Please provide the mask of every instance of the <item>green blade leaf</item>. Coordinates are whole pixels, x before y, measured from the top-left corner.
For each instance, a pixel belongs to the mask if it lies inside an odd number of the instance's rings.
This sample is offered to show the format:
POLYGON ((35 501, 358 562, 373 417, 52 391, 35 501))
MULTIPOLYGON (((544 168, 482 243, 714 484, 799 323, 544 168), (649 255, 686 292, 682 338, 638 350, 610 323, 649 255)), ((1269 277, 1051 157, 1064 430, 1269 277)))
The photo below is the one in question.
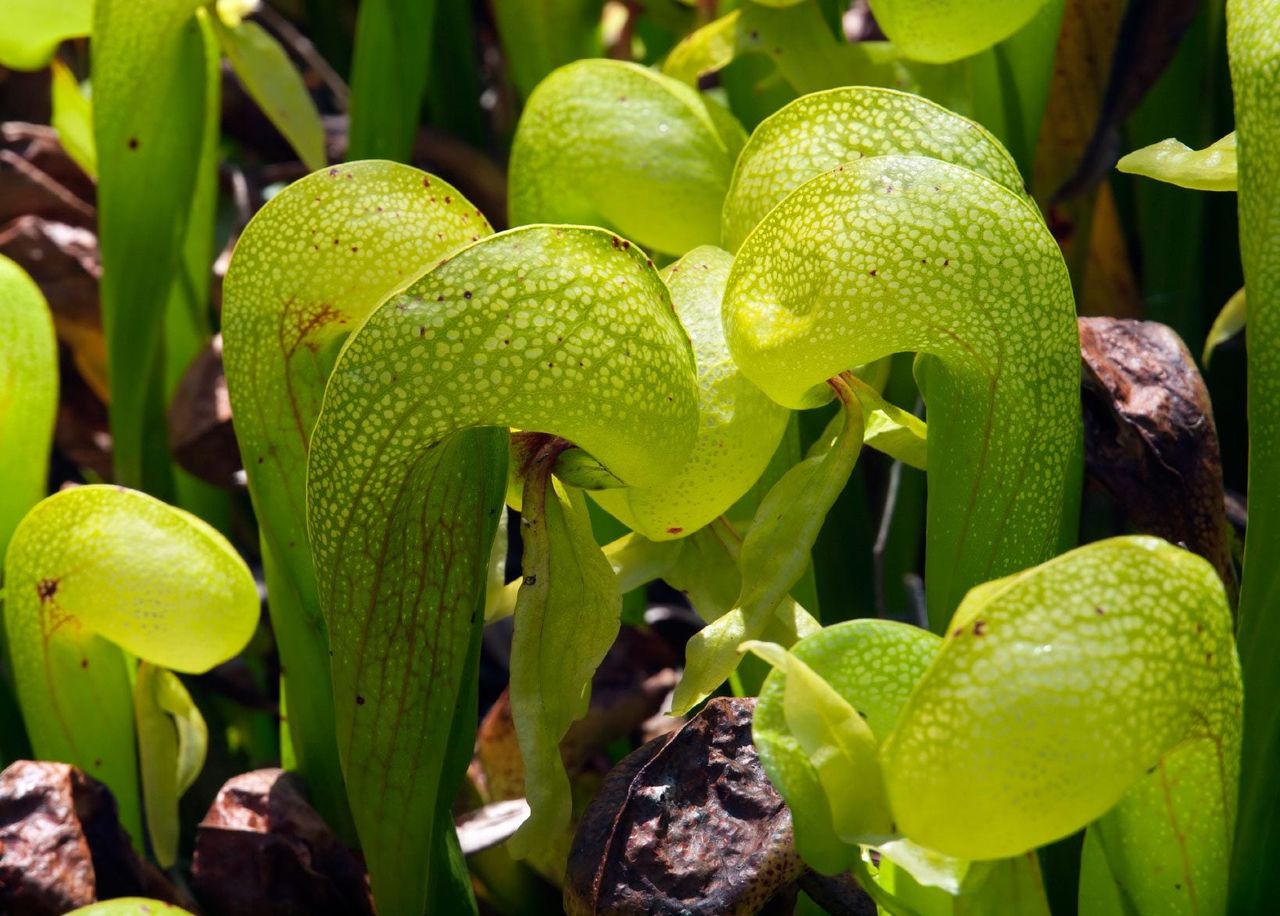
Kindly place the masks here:
POLYGON ((926 397, 929 410, 929 451, 945 460, 930 460, 926 576, 931 621, 939 628, 970 585, 1047 559, 1074 533, 1079 467, 1078 339, 1070 281, 1057 245, 1028 200, 968 169, 924 157, 881 156, 851 162, 802 185, 774 209, 749 236, 736 258, 726 289, 724 318, 730 350, 743 373, 779 402, 792 407, 815 406, 830 397, 825 380, 842 371, 903 350, 934 354, 926 397))
POLYGON ((363 0, 359 5, 351 81, 349 159, 379 158, 406 161, 410 158, 425 96, 435 29, 436 0, 363 0))
POLYGON ((572 809, 569 780, 561 758, 560 743, 573 721, 584 716, 589 706, 592 676, 618 635, 622 596, 611 565, 595 543, 582 493, 546 487, 546 479, 532 475, 529 484, 544 487, 543 512, 526 496, 522 530, 526 545, 522 585, 517 605, 511 657, 511 706, 525 771, 525 792, 532 813, 508 843, 512 855, 524 859, 568 828, 572 809))
POLYGON ((455 249, 491 232, 487 222, 454 187, 415 168, 373 160, 315 172, 278 193, 251 221, 236 246, 223 289, 224 362, 238 440, 262 536, 271 616, 283 662, 290 729, 299 767, 323 816, 340 832, 350 820, 335 738, 327 635, 316 592, 315 575, 306 532, 305 477, 308 445, 333 360, 344 339, 375 307, 455 249))
MULTIPOLYGON (((891 732, 903 705, 940 646, 940 638, 926 631, 895 622, 862 619, 833 625, 794 644, 790 654, 824 680, 831 690, 866 717, 864 722, 879 741, 891 732)), ((789 671, 779 666, 764 683, 753 721, 753 736, 765 770, 792 810, 798 851, 809 865, 829 875, 848 869, 860 855, 857 848, 841 837, 836 813, 818 771, 803 744, 792 731, 784 707, 789 671)), ((848 771, 844 777, 857 785, 867 779, 882 780, 878 763, 864 771, 848 771)))
POLYGON ((59 142, 76 164, 91 178, 97 178, 97 160, 93 134, 92 105, 69 69, 59 61, 54 61, 52 68, 52 125, 58 133, 59 142))
POLYGON ((1280 721, 1265 711, 1280 697, 1280 667, 1274 663, 1280 648, 1280 627, 1274 609, 1280 605, 1280 568, 1275 547, 1280 538, 1280 352, 1280 168, 1275 152, 1280 146, 1280 95, 1275 90, 1280 64, 1280 0, 1228 0, 1228 45, 1238 140, 1240 249, 1249 301, 1248 403, 1249 441, 1249 517, 1239 607, 1239 640, 1250 706, 1246 716, 1237 854, 1232 866, 1231 912, 1248 913, 1266 909, 1280 892, 1280 873, 1259 864, 1280 860, 1280 833, 1273 828, 1280 811, 1280 782, 1275 778, 1274 763, 1280 756, 1280 721))
POLYGON ((180 680, 169 671, 145 662, 138 667, 134 688, 134 712, 137 731, 139 758, 148 833, 157 862, 164 868, 172 867, 177 858, 179 825, 178 800, 194 782, 204 764, 208 742, 208 732, 203 718, 180 680))
POLYGON ((871 0, 871 8, 881 29, 907 57, 930 63, 946 63, 976 54, 1012 35, 1030 21, 1046 0, 871 0))
POLYGON ((739 156, 724 207, 722 229, 725 246, 735 252, 764 216, 800 185, 845 163, 870 156, 889 155, 927 156, 971 169, 1017 193, 1022 193, 1022 179, 1012 158, 989 132, 979 125, 919 96, 887 89, 848 87, 804 96, 776 112, 757 127, 739 156))
POLYGON ((677 316, 692 340, 698 371, 700 426, 693 453, 680 472, 657 487, 592 491, 592 498, 620 520, 652 541, 685 536, 711 523, 749 490, 767 466, 784 431, 788 413, 742 376, 729 354, 720 317, 723 292, 733 258, 718 248, 706 246, 694 250, 663 271, 677 316))
POLYGON ((493 0, 492 9, 502 44, 503 55, 508 64, 512 81, 521 96, 527 98, 541 81, 556 68, 582 58, 599 57, 603 50, 600 38, 600 22, 603 0, 542 0, 536 5, 523 0, 493 0))
POLYGON ((118 800, 123 822, 135 838, 140 837, 131 680, 125 651, 153 664, 197 674, 238 654, 256 628, 260 608, 256 588, 245 564, 220 534, 199 519, 140 493, 109 486, 81 486, 46 498, 23 519, 10 543, 5 563, 6 593, 5 622, 19 701, 35 753, 41 758, 72 763, 109 785, 118 800))
POLYGON ((421 876, 423 807, 434 806, 436 788, 428 772, 407 778, 432 760, 453 716, 457 643, 444 635, 466 621, 481 597, 503 481, 499 459, 487 469, 460 445, 448 479, 437 479, 434 455, 461 430, 490 427, 543 431, 563 437, 591 454, 621 481, 653 486, 679 470, 692 448, 699 418, 693 351, 672 310, 666 287, 642 254, 603 229, 533 226, 484 239, 447 258, 405 291, 377 308, 347 343, 330 380, 311 444, 307 478, 309 531, 329 630, 339 746, 362 842, 382 912, 409 912, 423 903, 410 879, 421 876), (456 546, 431 552, 438 565, 421 567, 426 543, 451 534, 456 546), (447 499, 433 495, 449 480, 474 491, 447 499), (395 723, 379 716, 380 709, 401 707, 405 697, 415 698, 395 723))
POLYGON ((0 66, 18 70, 40 70, 48 64, 59 44, 65 39, 89 35, 93 14, 93 0, 67 0, 52 4, 35 0, 4 0, 4 29, 0 31, 0 66))
POLYGON ((1244 330, 1247 319, 1247 304, 1245 288, 1241 288, 1231 296, 1216 317, 1207 336, 1202 355, 1202 362, 1207 370, 1213 351, 1220 345, 1231 339, 1244 330))
POLYGON ((1237 187, 1236 134, 1232 132, 1202 150, 1194 150, 1175 139, 1167 139, 1127 154, 1115 166, 1119 171, 1151 178, 1185 188, 1209 191, 1235 191, 1237 187))
POLYGON ((734 119, 682 83, 635 64, 606 60, 585 60, 560 68, 544 80, 530 97, 513 141, 509 187, 509 216, 513 225, 537 222, 587 223, 609 226, 646 247, 677 254, 718 241, 720 212, 733 164, 746 136, 734 119))
POLYGON ((324 129, 314 102, 301 77, 281 45, 255 22, 245 20, 233 26, 226 25, 217 17, 213 17, 214 28, 222 48, 248 93, 290 144, 308 169, 321 169, 326 162, 324 129))
POLYGON ((793 4, 763 4, 751 1, 687 35, 671 52, 663 64, 663 73, 694 86, 702 76, 721 70, 745 54, 764 54, 775 64, 778 73, 795 91, 803 93, 850 85, 891 85, 900 79, 894 50, 881 42, 848 42, 836 36, 824 18, 820 5, 812 0, 801 0, 793 4))
POLYGON ((1152 537, 1126 537, 1095 543, 1030 570, 974 589, 957 610, 940 651, 901 711, 881 754, 891 806, 899 830, 914 841, 951 856, 982 859, 1016 855, 1071 833, 1110 810, 1149 771, 1186 742, 1208 739, 1220 750, 1217 777, 1193 796, 1207 807, 1194 813, 1220 845, 1232 829, 1239 740, 1240 680, 1225 592, 1213 568, 1199 557, 1152 537))
POLYGON ((165 442, 161 398, 151 390, 157 371, 165 305, 181 263, 182 248, 200 157, 206 106, 206 53, 195 0, 97 0, 94 13, 92 70, 94 131, 98 162, 98 221, 102 266, 101 293, 111 399, 110 417, 117 481, 125 485, 153 489, 162 494, 171 489, 168 450, 149 443, 165 442))
POLYGON ((16 263, 0 255, 0 482, 0 556, 5 550, 17 524, 45 493, 58 393, 57 347, 51 313, 38 287, 16 263))

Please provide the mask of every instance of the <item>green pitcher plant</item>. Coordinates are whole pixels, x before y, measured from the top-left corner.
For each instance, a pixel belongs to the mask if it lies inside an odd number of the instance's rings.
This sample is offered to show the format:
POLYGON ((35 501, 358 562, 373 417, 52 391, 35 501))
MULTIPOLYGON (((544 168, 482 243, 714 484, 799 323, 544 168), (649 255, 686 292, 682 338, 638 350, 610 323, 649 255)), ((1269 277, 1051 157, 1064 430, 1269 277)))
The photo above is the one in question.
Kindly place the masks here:
MULTIPOLYGON (((319 170, 274 196, 240 238, 224 290, 225 358, 239 440, 260 525, 272 619, 279 640, 292 753, 328 818, 355 828, 382 913, 417 913, 471 898, 449 811, 468 759, 479 634, 485 620, 514 613, 510 694, 531 814, 508 847, 524 857, 571 824, 571 797, 558 742, 588 705, 591 677, 618 631, 622 592, 659 578, 685 591, 709 625, 693 639, 673 708, 685 712, 732 678, 743 649, 752 647, 808 692, 790 726, 766 691, 759 715, 802 734, 795 759, 815 772, 800 801, 762 744, 770 774, 794 806, 802 854, 820 870, 860 869, 883 900, 992 893, 1045 897, 1030 850, 1094 822, 1086 850, 1092 893, 1163 895, 1132 875, 1126 851, 1166 855, 1169 817, 1151 814, 1150 767, 1204 776, 1203 737, 1221 746, 1220 804, 1195 842, 1233 825, 1239 691, 1229 627, 1223 631, 1210 582, 1182 551, 1139 538, 1054 557, 1074 541, 1080 482, 1079 352, 1070 282, 1059 251, 1003 145, 975 123, 912 94, 856 86, 804 96, 763 121, 750 138, 715 100, 635 64, 583 60, 553 72, 531 95, 513 145, 509 230, 497 234, 453 186, 410 167, 370 160, 319 170), (951 809, 929 781, 948 770, 918 736, 933 742, 949 675, 930 680, 965 630, 1009 608, 994 665, 1013 710, 1053 706, 1044 689, 1088 631, 1051 613, 1069 583, 1089 572, 1100 591, 1089 608, 1125 607, 1100 624, 1098 660, 1135 658, 1170 625, 1159 589, 1183 583, 1177 606, 1199 613, 1209 672, 1199 681, 1168 658, 1176 702, 1194 706, 1129 734, 1122 711, 1043 731, 1047 742, 1105 735, 1117 750, 1107 781, 1036 807, 1021 796, 1003 801, 992 836, 947 834, 951 809), (930 622, 941 635, 876 623, 885 660, 908 653, 882 680, 897 699, 882 728, 866 721, 804 649, 868 625, 825 628, 793 597, 824 519, 849 479, 865 443, 929 474, 926 580, 930 622), (895 352, 912 352, 929 424, 883 398, 874 365, 895 352), (774 458, 791 413, 834 402, 838 410, 808 453, 779 468, 774 458), (503 501, 522 511, 523 573, 513 584, 500 581, 503 501), (633 532, 601 549, 593 538, 587 500, 593 500, 633 532), (1023 669, 1021 625, 1059 655, 1023 669), (904 755, 889 775, 885 754, 904 755)), ((948 726, 972 733, 975 760, 1006 754, 999 726, 955 714, 948 726)), ((1081 763, 1063 760, 1059 783, 1080 782, 1081 763)), ((1194 885, 1216 901, 1217 883, 1197 872, 1194 885)), ((1191 645, 1175 632, 1161 646, 1191 645)))
POLYGON ((860 620, 829 627, 786 650, 765 642, 746 646, 776 665, 761 694, 752 730, 762 763, 792 809, 799 851, 817 870, 835 873, 851 867, 890 912, 937 912, 925 890, 943 888, 963 898, 966 884, 976 885, 988 912, 1045 912, 1046 905, 1011 905, 1008 882, 990 880, 989 869, 1026 870, 1033 849, 1087 827, 1080 888, 1081 913, 1225 912, 1240 753, 1241 678, 1224 587, 1207 561, 1155 538, 1130 536, 1084 546, 1039 566, 971 589, 941 637, 891 621, 860 620), (863 849, 877 849, 877 875, 863 849), (972 871, 970 862, 992 863, 972 871))
POLYGON ((259 598, 249 569, 222 536, 203 521, 141 493, 105 484, 69 488, 41 501, 20 521, 5 555, 5 631, 20 708, 33 749, 39 758, 72 763, 106 784, 116 797, 122 823, 137 844, 142 841, 143 812, 152 850, 162 866, 173 865, 177 854, 178 800, 202 768, 208 739, 203 719, 175 672, 197 674, 233 657, 245 647, 259 622, 259 598))

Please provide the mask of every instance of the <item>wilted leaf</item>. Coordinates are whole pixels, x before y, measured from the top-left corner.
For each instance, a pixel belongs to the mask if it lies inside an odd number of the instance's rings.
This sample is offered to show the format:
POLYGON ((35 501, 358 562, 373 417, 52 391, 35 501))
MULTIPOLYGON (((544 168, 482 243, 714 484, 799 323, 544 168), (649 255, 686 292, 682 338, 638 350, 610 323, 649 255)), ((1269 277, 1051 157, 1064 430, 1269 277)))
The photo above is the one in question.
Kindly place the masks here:
POLYGON ((753 914, 800 875, 803 868, 792 847, 790 813, 761 770, 750 736, 754 699, 715 699, 675 734, 658 738, 627 757, 614 768, 585 815, 575 837, 566 879, 565 906, 569 914, 646 914, 665 911, 698 914, 753 914))
POLYGON ((1104 179, 1119 153, 1119 130, 1173 60, 1183 37, 1203 5, 1203 0, 1135 0, 1126 4, 1111 56, 1111 63, 1101 107, 1084 153, 1073 175, 1056 191, 1055 198, 1065 199, 1091 188, 1104 179))
POLYGON ((1219 447, 1208 391, 1186 347, 1172 330, 1158 323, 1102 318, 1080 318, 1087 474, 1116 498, 1137 530, 1183 545, 1211 562, 1233 596, 1236 579, 1232 558, 1230 530, 1226 519, 1219 447))
POLYGON ((94 205, 95 185, 71 158, 58 140, 57 132, 51 127, 17 122, 0 123, 0 225, 24 216, 38 216, 78 226, 93 227, 96 217, 94 205))

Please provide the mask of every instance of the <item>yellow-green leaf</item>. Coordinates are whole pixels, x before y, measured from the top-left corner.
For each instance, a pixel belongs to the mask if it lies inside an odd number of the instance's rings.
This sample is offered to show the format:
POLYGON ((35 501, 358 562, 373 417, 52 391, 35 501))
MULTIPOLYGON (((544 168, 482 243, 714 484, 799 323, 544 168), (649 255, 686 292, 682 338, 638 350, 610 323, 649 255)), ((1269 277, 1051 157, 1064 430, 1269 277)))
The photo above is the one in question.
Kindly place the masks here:
POLYGON ((1119 171, 1151 178, 1185 188, 1209 191, 1235 191, 1237 187, 1236 134, 1232 132, 1202 150, 1194 150, 1175 139, 1167 139, 1127 154, 1115 166, 1119 171))
POLYGON ((179 838, 178 800, 194 782, 203 766, 207 750, 208 734, 204 720, 182 683, 172 672, 143 661, 138 670, 134 686, 134 709, 138 740, 140 770, 146 818, 152 849, 159 864, 166 869, 176 862, 179 838))
POLYGON ((59 141, 69 156, 91 178, 97 178, 97 159, 93 133, 92 110, 90 101, 69 69, 59 61, 54 60, 52 68, 52 125, 58 133, 59 141))
POLYGON ((890 155, 926 156, 970 168, 1016 193, 1022 193, 1022 179, 1012 158, 989 132, 979 125, 919 96, 888 89, 848 87, 803 96, 764 120, 751 135, 736 164, 724 208, 722 230, 725 246, 735 252, 764 216, 800 185, 845 163, 871 156, 890 155))
POLYGON ((513 142, 509 181, 509 215, 513 225, 540 222, 582 223, 608 226, 648 248, 675 254, 718 241, 720 212, 734 162, 746 136, 733 117, 683 83, 636 64, 607 60, 583 60, 558 69, 542 82, 529 99, 513 142))
POLYGON ((1030 21, 1046 0, 871 0, 871 8, 881 29, 908 58, 930 63, 946 63, 976 54, 1009 37, 1030 21))
MULTIPOLYGON (((1206 807, 1195 812, 1175 811, 1171 817, 1190 817, 1221 845, 1234 826, 1234 787, 1238 768, 1241 692, 1230 614, 1221 582, 1207 561, 1152 537, 1126 537, 1095 543, 1040 566, 974 590, 957 609, 940 651, 901 711, 881 754, 891 806, 899 831, 920 844, 957 857, 983 859, 1016 855, 1071 833, 1111 810, 1151 769, 1176 758, 1185 742, 1213 741, 1220 770, 1194 797, 1206 807)), ((1188 865, 1200 879, 1216 866, 1209 861, 1188 865)), ((1218 868, 1217 900, 1225 891, 1225 874, 1218 868)), ((1211 890, 1200 880, 1206 901, 1211 890)))
POLYGON ((1280 667, 1274 663, 1280 650, 1280 630, 1274 610, 1280 603, 1280 568, 1275 549, 1280 540, 1280 169, 1280 94, 1275 91, 1280 76, 1280 0, 1227 0, 1227 41, 1238 138, 1240 250, 1249 307, 1247 384, 1249 453, 1248 470, 1249 517, 1239 603, 1239 639, 1248 699, 1240 796, 1241 822, 1232 869, 1232 913, 1265 911, 1280 894, 1280 871, 1262 865, 1280 859, 1280 833, 1274 829, 1280 813, 1280 782, 1275 777, 1275 761, 1280 755, 1280 721, 1263 711, 1280 696, 1280 667))
POLYGON ((0 66, 21 70, 39 70, 48 64, 59 43, 66 39, 88 35, 91 27, 94 5, 93 0, 61 0, 51 3, 40 0, 5 0, 1 11, 4 27, 0 31, 0 66))
POLYGON ((532 814, 508 843, 513 856, 527 857, 562 833, 569 826, 572 804, 569 781, 560 755, 560 743, 572 722, 586 714, 590 699, 592 676, 618 634, 622 595, 610 564, 595 543, 583 494, 556 486, 546 489, 543 512, 534 514, 528 497, 522 530, 526 546, 511 654, 511 706, 525 772, 525 792, 532 814), (542 532, 531 531, 530 526, 543 525, 542 532))
POLYGON ((20 520, 44 495, 47 481, 48 465, 58 393, 57 347, 51 315, 40 289, 16 263, 0 255, 0 482, 0 556, 20 520))
POLYGON ((129 897, 127 898, 117 898, 93 903, 69 912, 68 916, 192 916, 190 912, 173 904, 148 898, 129 897))
POLYGON ((654 541, 689 535, 729 509, 760 477, 776 448, 786 425, 787 412, 741 375, 727 351, 721 319, 721 302, 733 257, 709 245, 694 250, 662 272, 678 318, 693 343, 698 372, 700 425, 693 453, 680 471, 656 487, 615 489, 592 492, 594 499, 628 526, 654 541))
POLYGON ((1213 352, 1219 345, 1231 339, 1244 330, 1247 319, 1247 304, 1245 288, 1241 288, 1231 296, 1216 317, 1207 336, 1202 355, 1202 362, 1207 370, 1213 352))
POLYGON ((785 472, 760 503, 754 519, 743 540, 738 563, 741 574, 741 589, 734 608, 689 639, 686 649, 687 666, 671 702, 674 714, 683 714, 712 693, 736 669, 741 641, 763 639, 776 614, 792 627, 792 639, 807 635, 816 627, 807 613, 787 597, 810 563, 810 553, 827 514, 847 482, 863 445, 863 419, 861 407, 849 392, 841 416, 841 428, 833 441, 820 443, 817 451, 785 472))
MULTIPOLYGON (((927 631, 890 621, 858 620, 829 626, 793 645, 791 655, 825 680, 831 690, 859 712, 878 742, 889 734, 912 689, 938 650, 941 640, 927 631)), ((789 669, 779 666, 769 675, 761 691, 753 721, 754 740, 767 774, 790 805, 795 826, 797 849, 808 864, 825 873, 837 873, 850 867, 859 856, 855 838, 843 837, 823 780, 789 723, 784 704, 789 688, 789 669)), ((859 769, 849 769, 843 776, 856 786, 884 780, 877 760, 862 761, 859 769)))
POLYGON ((836 835, 846 843, 894 832, 877 756, 879 743, 862 715, 811 668, 797 657, 776 644, 750 641, 743 644, 743 649, 754 652, 786 675, 782 691, 782 709, 787 730, 809 762, 826 797, 836 835))
POLYGON ((171 490, 171 467, 167 451, 151 445, 163 432, 162 401, 153 390, 159 375, 166 303, 182 267, 183 245, 197 182, 208 106, 213 102, 208 93, 205 29, 198 16, 199 0, 96 0, 94 7, 92 68, 94 138, 98 164, 98 225, 102 264, 101 295, 111 401, 110 414, 116 480, 124 485, 151 488, 162 494, 171 490))
POLYGON ((255 22, 246 19, 233 27, 223 23, 219 17, 213 17, 214 28, 224 52, 248 93, 290 144, 308 169, 320 169, 326 162, 324 129, 314 102, 301 77, 281 45, 255 22))

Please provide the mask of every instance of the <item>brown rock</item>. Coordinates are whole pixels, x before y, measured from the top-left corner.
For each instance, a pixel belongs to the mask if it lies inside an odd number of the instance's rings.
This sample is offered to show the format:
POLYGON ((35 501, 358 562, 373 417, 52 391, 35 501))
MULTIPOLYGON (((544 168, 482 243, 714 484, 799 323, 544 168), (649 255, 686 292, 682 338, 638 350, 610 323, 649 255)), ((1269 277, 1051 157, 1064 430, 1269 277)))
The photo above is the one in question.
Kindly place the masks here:
POLYGON ((679 731, 648 743, 617 764, 581 821, 572 847, 565 885, 565 903, 568 914, 749 914, 761 912, 779 893, 788 893, 804 868, 794 849, 790 812, 766 778, 751 740, 752 698, 721 698, 714 699, 679 731))
POLYGON ((142 896, 178 903, 176 892, 156 868, 138 856, 118 820, 115 800, 107 788, 72 765, 19 760, 0 773, 0 911, 11 916, 53 916, 99 900, 125 896, 142 896))
POLYGON ((278 769, 263 769, 236 776, 223 786, 198 829, 192 869, 192 887, 210 914, 255 914, 259 916, 303 916, 307 914, 330 913, 372 916, 373 911, 363 867, 305 800, 297 777, 278 769))

